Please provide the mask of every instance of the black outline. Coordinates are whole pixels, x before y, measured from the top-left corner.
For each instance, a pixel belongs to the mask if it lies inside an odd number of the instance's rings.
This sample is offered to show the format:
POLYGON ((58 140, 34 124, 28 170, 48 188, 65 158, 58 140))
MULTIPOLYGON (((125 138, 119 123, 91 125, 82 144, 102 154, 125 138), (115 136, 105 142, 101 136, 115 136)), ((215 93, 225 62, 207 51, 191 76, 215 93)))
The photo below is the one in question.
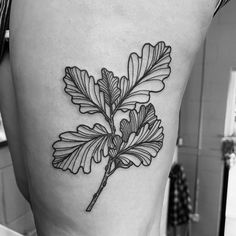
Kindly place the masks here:
MULTIPOLYGON (((153 46, 149 43, 144 44, 142 48, 141 56, 134 52, 129 55, 127 67, 127 73, 128 77, 117 78, 113 72, 103 68, 101 70, 102 77, 96 82, 93 76, 90 76, 86 70, 81 70, 77 67, 66 67, 63 79, 66 85, 64 91, 71 96, 71 102, 79 106, 79 110, 82 114, 89 113, 87 114, 101 113, 110 127, 110 132, 101 124, 95 123, 92 128, 85 125, 81 125, 77 127, 77 134, 80 127, 85 126, 92 131, 98 124, 107 131, 107 140, 105 140, 107 146, 108 154, 106 157, 102 148, 100 151, 100 158, 105 157, 108 159, 103 178, 99 187, 86 210, 87 212, 91 211, 104 187, 106 186, 108 178, 119 168, 127 169, 133 165, 138 167, 139 165, 149 166, 153 158, 157 156, 163 145, 164 135, 164 129, 161 125, 161 120, 156 116, 155 108, 150 102, 149 104, 151 93, 159 93, 165 89, 165 80, 170 76, 171 72, 170 64, 172 60, 171 55, 171 47, 166 45, 162 40, 153 46), (133 89, 140 85, 140 91, 142 91, 142 80, 149 82, 144 80, 145 76, 151 75, 152 69, 158 64, 167 66, 159 70, 164 70, 168 69, 168 74, 165 74, 163 79, 156 79, 163 84, 162 90, 152 91, 143 90, 147 95, 147 99, 143 102, 135 101, 132 109, 128 108, 122 108, 122 105, 133 89), (144 70, 142 75, 135 78, 133 86, 130 86, 129 79, 129 67, 130 61, 133 56, 137 57, 137 63, 132 65, 134 69, 138 67, 143 63, 144 51, 144 47, 148 47, 148 53, 145 57, 149 59, 145 65, 151 68, 144 70), (129 119, 120 119, 120 129, 123 136, 117 135, 114 121, 114 117, 118 110, 124 112, 129 111, 129 119), (112 91, 101 91, 101 82, 103 80, 108 89, 117 86, 120 96, 111 97, 112 91), (136 165, 129 157, 125 157, 127 161, 124 164, 124 157, 133 148, 133 153, 137 151, 140 155, 132 155, 140 160, 140 164, 136 165), (142 149, 138 150, 137 146, 150 143, 157 154, 154 155, 142 149), (88 78, 94 80, 92 81, 97 90, 91 90, 88 86, 84 86, 87 81, 80 74, 84 73, 88 78), (131 135, 137 137, 142 134, 145 129, 145 137, 139 142, 128 144, 131 135), (129 86, 123 95, 121 91, 121 80, 122 78, 127 80, 129 86), (73 88, 78 91, 77 96, 82 97, 82 103, 73 101, 75 93, 73 92, 73 88), (121 124, 125 123, 128 131, 125 139, 121 124), (94 104, 93 108, 96 107, 98 111, 92 112, 88 110, 90 104, 94 104), (110 74, 109 80, 104 77, 104 70, 110 74), (167 62, 161 64, 162 57, 167 57, 167 62), (144 164, 144 158, 150 160, 149 164, 144 164), (150 56, 150 49, 157 53, 150 56), (81 112, 83 106, 87 107, 86 111, 81 112), (73 86, 70 92, 67 86, 73 86), (96 103, 101 100, 105 104, 96 103), (110 99, 105 99, 105 95, 110 97, 110 99), (138 110, 137 104, 142 104, 138 110), (149 131, 154 131, 150 136, 149 131), (69 79, 70 85, 66 84, 69 79), (123 156, 123 160, 118 157, 123 156), (88 105, 85 104, 87 99, 88 105), (160 134, 156 137, 157 132, 160 134), (113 100, 113 104, 109 101, 113 100), (109 108, 109 113, 106 112, 109 108), (93 99, 95 96, 95 102, 93 99), (114 79, 117 81, 112 81, 114 79)), ((93 139, 86 142, 82 140, 78 147, 68 147, 62 138, 62 134, 76 134, 76 132, 69 131, 61 133, 58 141, 54 142, 52 146, 54 150, 53 154, 54 158, 58 157, 55 152, 60 148, 54 146, 58 143, 62 145, 60 149, 67 151, 71 149, 74 150, 69 154, 62 157, 62 161, 66 160, 71 157, 71 153, 77 152, 75 156, 74 166, 81 151, 85 145, 93 139)), ((52 160, 53 167, 65 171, 69 170, 73 174, 77 174, 81 168, 84 174, 91 173, 92 162, 99 163, 94 160, 94 156, 91 156, 89 165, 90 167, 90 172, 84 172, 84 167, 78 164, 78 169, 74 172, 68 167, 64 170, 59 167, 55 167, 52 160)), ((93 151, 97 149, 97 145, 88 148, 93 151)), ((153 76, 152 81, 159 77, 153 76)), ((140 95, 143 96, 142 92, 140 95)))

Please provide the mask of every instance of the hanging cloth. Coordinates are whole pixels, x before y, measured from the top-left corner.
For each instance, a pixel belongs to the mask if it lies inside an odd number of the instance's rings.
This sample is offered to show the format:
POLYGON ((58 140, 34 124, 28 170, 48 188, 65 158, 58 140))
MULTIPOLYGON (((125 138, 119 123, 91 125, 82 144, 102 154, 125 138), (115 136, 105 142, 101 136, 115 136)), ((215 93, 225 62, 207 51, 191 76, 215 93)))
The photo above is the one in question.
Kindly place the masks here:
POLYGON ((183 166, 179 164, 175 164, 172 168, 171 170, 170 177, 170 187, 169 202, 168 219, 168 223, 172 226, 178 226, 183 224, 187 224, 190 220, 192 209, 190 194, 187 181, 186 174, 185 174, 183 166))

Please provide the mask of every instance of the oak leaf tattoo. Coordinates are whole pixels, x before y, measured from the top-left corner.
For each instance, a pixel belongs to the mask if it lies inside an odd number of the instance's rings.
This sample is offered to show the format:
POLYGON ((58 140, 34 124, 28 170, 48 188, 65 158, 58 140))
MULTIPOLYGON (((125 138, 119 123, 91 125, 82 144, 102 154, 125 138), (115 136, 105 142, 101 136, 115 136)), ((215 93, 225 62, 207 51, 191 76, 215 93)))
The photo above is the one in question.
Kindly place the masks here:
POLYGON ((164 129, 161 125, 161 121, 157 116, 154 106, 150 102, 151 93, 160 93, 165 87, 165 79, 169 77, 171 73, 170 63, 171 61, 171 47, 162 42, 158 42, 155 46, 148 44, 144 45, 140 56, 135 53, 131 53, 128 60, 127 69, 127 77, 124 76, 120 78, 114 75, 114 73, 104 68, 101 69, 101 78, 96 81, 86 70, 82 70, 77 67, 66 67, 64 79, 65 85, 65 91, 71 98, 72 103, 78 106, 79 112, 83 114, 90 114, 99 113, 104 119, 104 124, 95 123, 93 127, 85 125, 79 125, 75 131, 67 131, 59 135, 59 140, 53 143, 53 159, 52 164, 54 168, 69 171, 73 174, 77 174, 80 170, 85 174, 91 173, 91 169, 92 163, 100 163, 103 158, 107 159, 103 177, 97 191, 93 196, 91 201, 86 209, 87 213, 91 211, 107 183, 109 177, 119 168, 127 169, 133 166, 139 167, 140 165, 149 166, 163 146, 164 134, 164 129), (125 113, 128 112, 128 119, 120 118, 120 124, 118 128, 115 124, 114 119, 118 111, 125 113))

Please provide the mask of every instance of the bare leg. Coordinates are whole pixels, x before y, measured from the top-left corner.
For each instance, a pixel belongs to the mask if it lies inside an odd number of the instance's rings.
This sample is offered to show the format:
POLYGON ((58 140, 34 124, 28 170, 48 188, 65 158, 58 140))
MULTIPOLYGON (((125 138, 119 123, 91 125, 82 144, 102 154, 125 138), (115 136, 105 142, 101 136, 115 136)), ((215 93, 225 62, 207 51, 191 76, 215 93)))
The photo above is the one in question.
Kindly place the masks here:
MULTIPOLYGON (((112 1, 105 0, 99 1, 50 1, 46 0, 38 1, 23 0, 13 2, 11 24, 11 60, 17 103, 18 115, 21 131, 19 141, 24 148, 22 157, 26 164, 31 201, 39 235, 97 235, 134 236, 158 235, 165 184, 168 176, 176 140, 176 133, 178 122, 178 112, 184 90, 194 57, 210 23, 216 1, 197 1, 183 0, 177 3, 170 1, 112 1), (95 123, 102 125, 109 131, 109 123, 104 125, 104 114, 98 113, 92 114, 80 112, 81 104, 73 105, 71 101, 72 91, 63 92, 66 85, 63 79, 66 73, 69 81, 73 76, 74 71, 64 70, 68 66, 77 66, 80 71, 85 70, 95 78, 95 84, 101 77, 101 69, 105 67, 121 80, 122 75, 130 80, 131 76, 127 71, 127 61, 132 52, 136 52, 140 57, 142 46, 149 42, 154 48, 161 41, 165 42, 166 47, 165 55, 169 54, 172 60, 167 60, 164 67, 166 76, 155 77, 155 81, 160 79, 166 85, 161 89, 161 83, 154 84, 151 82, 140 86, 151 91, 150 101, 161 124, 158 127, 156 117, 152 115, 153 122, 143 123, 143 128, 134 131, 138 136, 147 125, 149 129, 156 124, 156 129, 163 133, 163 137, 159 136, 161 145, 157 148, 158 143, 156 138, 150 151, 150 145, 143 150, 142 158, 137 155, 128 155, 126 151, 118 156, 125 156, 118 165, 133 164, 129 169, 119 168, 108 178, 105 177, 114 169, 114 161, 110 167, 107 157, 99 164, 92 163, 90 175, 88 165, 84 164, 84 171, 80 170, 78 174, 71 174, 79 169, 66 166, 65 171, 61 170, 62 165, 57 161, 52 167, 52 161, 63 156, 61 150, 65 151, 65 140, 68 136, 57 137, 61 133, 70 131, 79 133, 79 143, 86 124, 91 130, 95 123), (96 194, 91 205, 87 209, 90 213, 84 211, 98 189, 99 198, 96 194), (63 146, 59 143, 52 146, 56 140, 64 141, 63 146), (146 154, 152 162, 144 161, 146 154), (53 150, 59 150, 56 154, 53 150)), ((113 122, 117 135, 123 138, 119 123, 124 118, 129 120, 128 113, 124 116, 124 112, 120 109, 113 122)), ((77 157, 82 159, 82 146, 77 157)), ((119 98, 125 90, 120 89, 119 98)), ((93 90, 92 81, 88 86, 93 90)), ((141 146, 137 146, 140 152, 141 146)), ((141 111, 137 108, 136 113, 141 111)))

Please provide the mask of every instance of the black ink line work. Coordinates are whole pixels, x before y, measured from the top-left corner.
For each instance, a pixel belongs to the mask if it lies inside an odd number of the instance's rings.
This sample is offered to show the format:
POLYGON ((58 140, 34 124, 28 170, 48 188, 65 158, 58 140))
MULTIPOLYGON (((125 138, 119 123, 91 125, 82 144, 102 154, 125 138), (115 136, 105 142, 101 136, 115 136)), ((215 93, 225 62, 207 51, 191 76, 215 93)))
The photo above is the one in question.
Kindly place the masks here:
POLYGON ((103 189, 106 186, 108 178, 119 168, 123 168, 127 169, 132 166, 140 167, 140 165, 149 166, 153 158, 155 158, 162 147, 164 136, 161 120, 157 118, 154 107, 150 102, 150 93, 160 93, 165 87, 165 79, 169 77, 171 72, 170 64, 171 60, 171 46, 166 46, 164 42, 158 42, 154 47, 150 44, 145 44, 142 49, 142 53, 140 57, 135 53, 131 53, 128 60, 127 73, 127 77, 118 78, 110 71, 104 68, 101 71, 101 78, 96 82, 93 76, 90 76, 86 70, 82 70, 76 67, 66 67, 64 81, 66 85, 65 92, 71 96, 71 100, 73 104, 78 105, 80 113, 85 114, 90 114, 99 113, 103 116, 106 127, 102 124, 97 123, 92 127, 84 125, 79 125, 75 131, 71 131, 65 132, 59 135, 59 140, 53 144, 53 159, 52 163, 53 167, 65 171, 69 170, 72 174, 77 174, 81 169, 85 175, 90 173, 92 162, 100 163, 103 157, 107 159, 107 163, 105 169, 103 178, 97 191, 86 209, 87 213, 91 211, 103 189), (115 125, 114 118, 118 111, 123 112, 128 112, 129 119, 120 118, 120 125, 115 125))

